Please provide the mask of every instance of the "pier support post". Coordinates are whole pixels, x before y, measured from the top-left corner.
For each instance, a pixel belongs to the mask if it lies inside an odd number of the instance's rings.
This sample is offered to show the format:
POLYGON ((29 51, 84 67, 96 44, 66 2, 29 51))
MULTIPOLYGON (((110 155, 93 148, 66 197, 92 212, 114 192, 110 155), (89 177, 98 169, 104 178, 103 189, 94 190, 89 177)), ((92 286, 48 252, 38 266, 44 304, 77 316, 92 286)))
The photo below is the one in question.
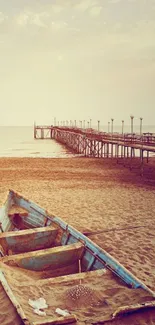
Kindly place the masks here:
POLYGON ((123 158, 123 146, 121 144, 121 158, 123 158))
POLYGON ((116 153, 117 161, 117 165, 119 162, 119 145, 116 145, 116 153))
POLYGON ((111 144, 111 156, 113 159, 113 144, 111 144))
POLYGON ((141 159, 141 176, 143 176, 144 172, 144 150, 141 150, 141 155, 140 153, 141 159))
POLYGON ((126 154, 126 147, 124 145, 124 168, 125 166, 126 154))
POLYGON ((107 143, 107 158, 109 158, 109 143, 107 143))
POLYGON ((86 158, 86 145, 87 147, 86 142, 86 136, 84 139, 84 154, 86 158))
POLYGON ((37 134, 36 124, 34 122, 34 139, 36 139, 36 132, 37 134))
POLYGON ((98 159, 100 156, 100 141, 98 139, 98 159))
POLYGON ((129 158, 129 147, 127 147, 127 158, 129 158))
POLYGON ((53 135, 53 131, 51 127, 50 133, 50 137, 52 140, 53 135))
POLYGON ((41 139, 44 139, 44 129, 41 129, 41 139))
POLYGON ((115 144, 115 158, 117 158, 118 154, 118 146, 119 145, 115 144))
POLYGON ((130 170, 132 170, 132 164, 133 152, 133 148, 131 146, 131 150, 130 161, 130 170))
POLYGON ((101 142, 101 157, 102 159, 104 154, 103 151, 103 142, 101 142))

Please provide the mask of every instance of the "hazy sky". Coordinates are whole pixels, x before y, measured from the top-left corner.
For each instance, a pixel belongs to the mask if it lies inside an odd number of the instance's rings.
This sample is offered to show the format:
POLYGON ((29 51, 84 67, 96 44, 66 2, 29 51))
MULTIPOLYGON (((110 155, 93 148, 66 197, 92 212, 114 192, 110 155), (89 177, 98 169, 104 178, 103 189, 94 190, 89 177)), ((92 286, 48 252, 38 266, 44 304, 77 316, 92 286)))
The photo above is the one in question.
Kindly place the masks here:
POLYGON ((58 120, 75 119, 87 119, 92 118, 95 123, 99 118, 105 125, 112 116, 118 125, 123 118, 128 124, 130 114, 136 115, 137 123, 140 116, 144 117, 144 124, 155 124, 155 0, 39 0, 0 0, 0 125, 31 125, 35 119, 38 123, 52 123, 54 115, 58 120))

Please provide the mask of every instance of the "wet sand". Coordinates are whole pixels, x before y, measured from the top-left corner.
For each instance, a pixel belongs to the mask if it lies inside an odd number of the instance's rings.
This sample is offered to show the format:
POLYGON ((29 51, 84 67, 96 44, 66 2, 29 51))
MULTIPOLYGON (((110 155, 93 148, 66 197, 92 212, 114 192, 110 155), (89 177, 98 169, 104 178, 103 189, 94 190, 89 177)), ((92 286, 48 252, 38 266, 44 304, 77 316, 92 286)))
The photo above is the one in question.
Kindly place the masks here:
MULTIPOLYGON (((153 160, 144 168, 145 178, 140 177, 137 162, 132 173, 128 168, 124 168, 121 164, 116 164, 117 161, 79 158, 67 159, 55 159, 3 158, 0 161, 0 204, 2 205, 6 197, 8 189, 11 188, 33 201, 44 207, 53 214, 61 217, 79 230, 85 232, 92 232, 104 231, 101 233, 92 235, 89 237, 106 250, 143 281, 153 290, 155 289, 155 269, 154 265, 155 257, 155 237, 154 233, 155 199, 155 161, 153 160)), ((140 312, 133 316, 127 316, 124 320, 115 321, 115 324, 155 324, 155 311, 149 311, 147 312, 140 312)), ((13 317, 9 311, 10 315, 1 321, 2 324, 19 324, 19 322, 13 320, 13 317)), ((126 297, 131 302, 131 297, 126 290, 126 297)), ((0 297, 3 303, 5 309, 5 303, 3 297, 0 297)), ((0 316, 4 314, 1 309, 0 316)), ((18 273, 16 279, 18 283, 18 273)), ((119 289, 117 285, 115 289, 119 289)), ((111 292, 111 296, 115 294, 111 292)))

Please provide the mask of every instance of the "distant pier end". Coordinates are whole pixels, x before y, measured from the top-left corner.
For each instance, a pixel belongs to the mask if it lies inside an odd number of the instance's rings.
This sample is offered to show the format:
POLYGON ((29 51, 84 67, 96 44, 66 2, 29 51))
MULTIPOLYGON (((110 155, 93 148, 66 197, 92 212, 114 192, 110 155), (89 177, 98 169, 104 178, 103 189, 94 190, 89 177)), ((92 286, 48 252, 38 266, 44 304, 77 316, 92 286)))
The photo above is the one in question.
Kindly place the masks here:
POLYGON ((51 126, 37 126, 35 123, 34 126, 34 139, 50 139, 54 138, 54 128, 51 124, 51 126))

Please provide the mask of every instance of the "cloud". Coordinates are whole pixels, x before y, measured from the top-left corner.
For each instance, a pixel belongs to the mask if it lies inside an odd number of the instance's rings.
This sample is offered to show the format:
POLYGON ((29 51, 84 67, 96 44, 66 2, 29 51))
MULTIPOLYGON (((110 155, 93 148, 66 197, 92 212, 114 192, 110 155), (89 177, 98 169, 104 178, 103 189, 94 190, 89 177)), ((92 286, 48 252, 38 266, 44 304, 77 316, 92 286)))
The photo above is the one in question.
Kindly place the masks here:
MULTIPOLYGON (((39 6, 29 8, 10 16, 6 24, 1 24, 1 31, 7 30, 5 38, 10 44, 21 50, 21 46, 27 48, 36 48, 42 51, 56 51, 59 49, 60 53, 65 53, 65 63, 66 61, 66 52, 77 55, 77 51, 83 56, 95 56, 103 55, 101 48, 106 50, 103 57, 109 58, 109 56, 116 59, 137 56, 139 50, 149 47, 150 51, 145 51, 145 56, 153 57, 153 52, 151 49, 151 44, 155 44, 154 38, 155 28, 155 23, 151 18, 148 20, 139 18, 139 13, 141 9, 141 16, 144 11, 144 2, 140 5, 136 5, 135 17, 132 16, 130 20, 125 20, 125 16, 128 12, 124 6, 112 6, 111 3, 116 3, 120 2, 123 4, 125 0, 105 0, 106 7, 103 11, 103 0, 77 0, 74 2, 67 0, 63 1, 59 0, 54 4, 47 4, 41 7, 39 6), (103 20, 101 16, 102 11, 104 15, 103 20)), ((1 12, 0 14, 0 22, 7 18, 1 12)), ((128 4, 132 1, 126 0, 128 4)), ((60 55, 58 51, 56 58, 60 55)))
POLYGON ((19 14, 16 18, 16 22, 17 24, 22 26, 31 25, 35 25, 41 27, 47 27, 47 19, 49 16, 50 15, 46 12, 38 13, 34 13, 30 11, 26 11, 24 12, 19 14))
POLYGON ((8 20, 8 16, 7 16, 4 14, 2 13, 4 12, 0 12, 0 24, 1 24, 8 20))
POLYGON ((54 21, 55 16, 50 13, 43 11, 45 12, 37 12, 35 13, 30 11, 26 11, 22 13, 21 13, 16 17, 16 21, 17 25, 24 26, 34 25, 40 27, 46 28, 50 28, 52 31, 56 31, 68 28, 68 24, 67 22, 60 19, 55 19, 54 21))
POLYGON ((92 7, 89 11, 89 12, 92 17, 96 17, 99 16, 102 10, 102 7, 100 6, 96 6, 92 7))
POLYGON ((58 61, 62 61, 63 60, 63 56, 62 55, 58 55, 58 61))
POLYGON ((31 23, 40 27, 47 27, 47 24, 44 23, 41 18, 40 15, 36 14, 32 17, 31 23))
POLYGON ((96 0, 82 0, 74 6, 75 9, 79 11, 84 12, 91 8, 92 7, 98 5, 98 1, 96 0))
POLYGON ((62 12, 64 8, 63 6, 58 5, 54 4, 56 5, 52 5, 52 12, 56 14, 62 12))
POLYGON ((18 17, 16 17, 16 21, 18 25, 24 26, 27 25, 27 24, 29 20, 29 15, 26 13, 22 13, 21 15, 20 13, 18 17))
MULTIPOLYGON (((109 0, 109 3, 112 4, 116 4, 122 2, 122 0, 109 0)), ((134 1, 136 0, 132 0, 134 1)), ((129 1, 130 0, 128 0, 128 1, 129 1)))
POLYGON ((68 27, 68 23, 67 22, 56 20, 58 21, 52 21, 52 30, 55 31, 63 29, 66 29, 68 27))
POLYGON ((83 1, 79 1, 74 7, 75 10, 81 12, 88 12, 91 17, 96 17, 100 15, 102 9, 101 2, 98 0, 81 0, 83 1))

